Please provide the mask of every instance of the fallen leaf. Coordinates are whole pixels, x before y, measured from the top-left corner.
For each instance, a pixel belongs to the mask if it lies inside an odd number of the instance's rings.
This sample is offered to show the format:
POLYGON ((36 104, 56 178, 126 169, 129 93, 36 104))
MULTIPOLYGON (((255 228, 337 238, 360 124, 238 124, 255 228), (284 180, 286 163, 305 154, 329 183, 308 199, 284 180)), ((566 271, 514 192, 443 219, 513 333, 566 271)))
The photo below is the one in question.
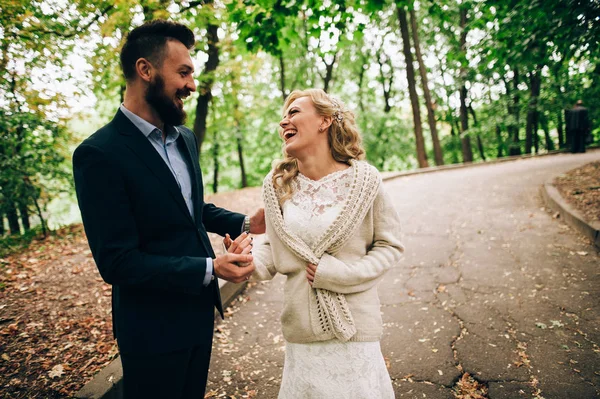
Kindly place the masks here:
POLYGON ((57 364, 59 365, 55 365, 49 372, 49 377, 53 379, 54 378, 61 377, 64 373, 64 369, 62 364, 57 364))

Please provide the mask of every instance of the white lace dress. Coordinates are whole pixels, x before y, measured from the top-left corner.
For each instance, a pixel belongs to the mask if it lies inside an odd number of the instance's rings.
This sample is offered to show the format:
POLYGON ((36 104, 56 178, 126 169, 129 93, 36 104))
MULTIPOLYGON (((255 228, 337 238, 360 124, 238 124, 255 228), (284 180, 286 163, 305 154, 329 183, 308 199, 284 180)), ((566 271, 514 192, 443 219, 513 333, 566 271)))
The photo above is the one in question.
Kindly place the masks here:
MULTIPOLYGON (((395 398, 390 378, 381 351, 380 342, 342 342, 337 340, 304 344, 286 343, 285 361, 279 399, 384 399, 395 398)), ((352 181, 352 167, 326 176, 318 181, 313 181, 300 173, 296 179, 293 197, 283 204, 283 215, 286 226, 312 247, 337 217, 349 192, 352 181)))

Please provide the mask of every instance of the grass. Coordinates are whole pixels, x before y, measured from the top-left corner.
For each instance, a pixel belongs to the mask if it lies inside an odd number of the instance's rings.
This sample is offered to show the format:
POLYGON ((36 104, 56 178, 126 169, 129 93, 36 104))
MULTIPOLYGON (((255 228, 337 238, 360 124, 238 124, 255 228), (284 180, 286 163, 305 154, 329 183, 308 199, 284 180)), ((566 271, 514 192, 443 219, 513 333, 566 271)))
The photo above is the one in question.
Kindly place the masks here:
MULTIPOLYGON (((42 231, 41 226, 36 226, 21 235, 6 235, 0 238, 0 267, 4 267, 5 265, 1 258, 3 258, 13 253, 26 249, 33 240, 38 239, 43 239, 44 237, 42 231)), ((51 236, 54 232, 49 232, 51 236)))

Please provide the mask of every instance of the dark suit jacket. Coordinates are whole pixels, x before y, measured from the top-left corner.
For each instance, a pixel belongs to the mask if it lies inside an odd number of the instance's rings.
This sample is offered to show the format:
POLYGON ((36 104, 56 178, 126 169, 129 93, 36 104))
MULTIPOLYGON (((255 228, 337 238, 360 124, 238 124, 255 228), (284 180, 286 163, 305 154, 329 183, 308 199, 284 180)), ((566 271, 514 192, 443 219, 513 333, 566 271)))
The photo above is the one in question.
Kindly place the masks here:
POLYGON ((588 115, 588 109, 582 106, 576 106, 567 112, 566 126, 568 130, 581 130, 586 133, 590 128, 590 123, 588 115))
POLYGON ((203 187, 195 136, 189 129, 179 125, 180 136, 177 143, 187 162, 191 173, 195 220, 191 216, 175 179, 166 164, 148 140, 122 112, 118 111, 113 120, 79 145, 73 156, 74 174, 77 196, 88 241, 102 278, 113 287, 113 324, 120 351, 124 353, 163 353, 211 342, 215 305, 222 314, 219 290, 216 278, 207 288, 203 285, 206 269, 206 257, 215 257, 206 231, 234 237, 240 234, 244 215, 228 211, 203 202, 203 187))

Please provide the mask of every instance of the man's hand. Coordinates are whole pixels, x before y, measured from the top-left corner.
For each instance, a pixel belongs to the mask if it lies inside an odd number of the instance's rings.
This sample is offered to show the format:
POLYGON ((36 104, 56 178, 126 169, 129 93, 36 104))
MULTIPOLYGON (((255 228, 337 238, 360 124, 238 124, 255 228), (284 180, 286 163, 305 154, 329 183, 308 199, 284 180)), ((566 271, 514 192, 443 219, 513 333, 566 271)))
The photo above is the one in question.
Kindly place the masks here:
POLYGON ((255 268, 252 262, 251 249, 252 251, 252 238, 245 232, 232 241, 228 233, 223 241, 227 251, 227 253, 216 258, 213 264, 217 277, 236 283, 242 282, 248 280, 255 268))
POLYGON ((217 277, 236 283, 240 283, 249 279, 255 268, 252 255, 246 254, 235 254, 227 252, 226 254, 218 256, 213 262, 214 272, 217 277))
POLYGON ((255 234, 264 234, 266 230, 265 217, 265 212, 264 208, 259 208, 254 215, 250 216, 250 233, 255 234))

